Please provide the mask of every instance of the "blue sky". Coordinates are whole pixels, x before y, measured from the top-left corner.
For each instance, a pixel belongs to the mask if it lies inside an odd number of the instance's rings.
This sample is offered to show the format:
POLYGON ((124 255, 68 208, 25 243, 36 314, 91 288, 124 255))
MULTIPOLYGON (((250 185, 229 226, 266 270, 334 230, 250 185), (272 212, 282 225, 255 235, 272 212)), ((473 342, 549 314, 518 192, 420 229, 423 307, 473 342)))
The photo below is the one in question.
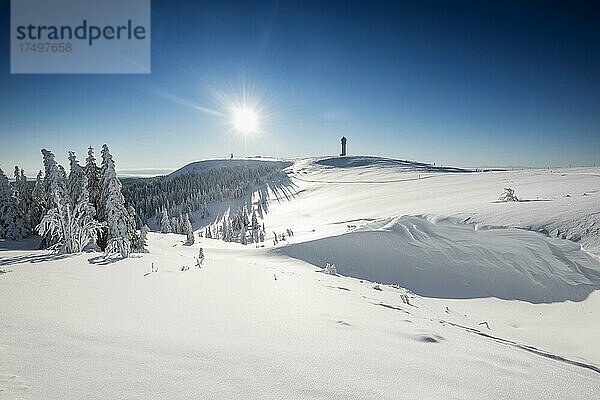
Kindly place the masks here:
POLYGON ((425 2, 294 2, 152 1, 152 73, 148 75, 11 75, 9 56, 9 5, 3 1, 0 70, 0 166, 8 173, 18 163, 31 175, 41 167, 40 147, 51 148, 65 163, 67 150, 75 150, 83 161, 87 146, 109 143, 119 169, 174 168, 202 158, 254 155, 307 156, 339 153, 339 137, 348 136, 349 153, 387 156, 463 166, 555 166, 600 164, 600 31, 596 26, 600 13, 593 5, 543 2, 425 2), (244 92, 261 103, 260 132, 245 136, 232 130, 228 110, 221 98, 239 99, 244 92))

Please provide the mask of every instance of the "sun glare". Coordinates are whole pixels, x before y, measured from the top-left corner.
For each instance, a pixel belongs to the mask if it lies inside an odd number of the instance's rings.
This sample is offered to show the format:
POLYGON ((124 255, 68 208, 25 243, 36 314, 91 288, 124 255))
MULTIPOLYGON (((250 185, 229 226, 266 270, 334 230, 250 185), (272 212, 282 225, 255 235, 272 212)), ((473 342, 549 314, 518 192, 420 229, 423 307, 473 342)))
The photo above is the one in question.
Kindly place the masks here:
POLYGON ((252 109, 248 108, 241 108, 235 110, 233 114, 233 124, 236 130, 244 134, 254 133, 258 129, 258 125, 259 119, 256 111, 252 109))

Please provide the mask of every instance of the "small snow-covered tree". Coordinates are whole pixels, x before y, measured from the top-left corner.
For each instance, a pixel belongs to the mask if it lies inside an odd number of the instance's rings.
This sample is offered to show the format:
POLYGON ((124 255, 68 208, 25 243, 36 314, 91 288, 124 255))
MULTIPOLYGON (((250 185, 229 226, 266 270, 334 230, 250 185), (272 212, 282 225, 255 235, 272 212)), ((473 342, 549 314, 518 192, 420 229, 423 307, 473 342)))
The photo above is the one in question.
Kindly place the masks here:
POLYGON ((170 220, 167 213, 166 209, 163 209, 160 224, 160 229, 161 233, 171 233, 172 231, 170 220))
POLYGON ((226 217, 225 216, 223 220, 222 231, 222 240, 227 242, 230 241, 230 225, 228 222, 228 218, 226 217))
POLYGON ((7 177, 0 168, 0 238, 4 238, 12 240, 20 240, 26 237, 30 234, 30 230, 26 220, 25 216, 19 207, 17 200, 14 196, 7 177))
POLYGON ((514 195, 514 190, 511 188, 504 188, 504 191, 499 198, 499 201, 504 202, 518 202, 519 200, 515 194, 514 195))
POLYGON ((337 275, 337 270, 335 264, 327 263, 323 270, 324 273, 330 275, 337 275))
POLYGON ((185 229, 187 238, 186 245, 190 245, 194 244, 195 240, 194 233, 188 214, 186 214, 184 218, 185 229))
POLYGON ((139 250, 138 252, 142 253, 146 253, 149 251, 146 249, 147 243, 147 235, 150 230, 148 226, 146 225, 145 225, 141 227, 139 237, 139 250))
POLYGON ((175 216, 171 218, 171 224, 170 222, 172 232, 174 233, 181 234, 182 232, 181 225, 180 227, 180 222, 177 217, 175 217, 175 216))
POLYGON ((253 242, 258 242, 259 238, 259 235, 260 225, 258 222, 257 216, 256 214, 256 210, 253 210, 251 218, 252 239, 253 242))

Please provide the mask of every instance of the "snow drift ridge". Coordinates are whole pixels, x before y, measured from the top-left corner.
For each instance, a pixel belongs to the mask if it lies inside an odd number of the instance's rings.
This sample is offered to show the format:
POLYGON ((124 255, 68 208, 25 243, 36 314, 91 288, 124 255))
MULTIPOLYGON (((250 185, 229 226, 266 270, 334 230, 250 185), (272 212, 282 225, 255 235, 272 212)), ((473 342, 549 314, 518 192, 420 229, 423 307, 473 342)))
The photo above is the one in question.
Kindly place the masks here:
POLYGON ((600 287, 600 263, 580 249, 579 245, 566 240, 549 238, 537 233, 515 229, 477 229, 474 225, 456 224, 445 221, 434 223, 422 217, 404 216, 397 218, 389 218, 377 221, 345 234, 282 247, 276 251, 321 267, 327 262, 336 264, 337 270, 341 274, 383 283, 398 284, 418 294, 431 297, 461 299, 487 297, 522 300, 534 303, 571 300, 580 301, 586 298, 590 292, 600 287))

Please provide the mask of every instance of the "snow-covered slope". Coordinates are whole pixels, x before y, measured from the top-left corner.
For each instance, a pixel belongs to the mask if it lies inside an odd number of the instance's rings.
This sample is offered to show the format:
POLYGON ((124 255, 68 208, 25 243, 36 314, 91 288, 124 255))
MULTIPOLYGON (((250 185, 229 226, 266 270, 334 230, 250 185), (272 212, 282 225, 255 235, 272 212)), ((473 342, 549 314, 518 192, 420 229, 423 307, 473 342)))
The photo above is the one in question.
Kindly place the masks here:
MULTIPOLYGON (((6 242, 0 244, 0 398, 162 398, 357 398, 433 398, 437 399, 556 398, 590 399, 600 397, 600 350, 599 233, 600 168, 480 173, 430 167, 425 164, 367 157, 330 157, 298 160, 286 169, 292 181, 282 193, 280 185, 265 186, 241 204, 259 206, 268 232, 294 231, 292 236, 274 246, 272 232, 262 248, 206 239, 192 246, 183 246, 184 236, 150 234, 150 253, 108 264, 96 253, 62 257, 6 242), (523 201, 516 203, 495 202, 504 187, 512 187, 523 201), (320 272, 325 262, 336 263, 339 277, 320 272), (200 245, 208 256, 202 268, 194 267, 200 245)), ((211 204, 215 216, 227 212, 235 203, 211 204)))
POLYGON ((235 158, 233 159, 213 159, 197 161, 186 165, 167 175, 167 179, 172 179, 180 175, 183 175, 191 173, 198 173, 200 172, 218 168, 240 166, 247 166, 252 167, 258 165, 273 165, 280 168, 284 168, 293 164, 289 161, 272 158, 235 158))
MULTIPOLYGON (((310 232, 314 229, 313 237, 324 237, 345 232, 347 223, 407 215, 449 218, 458 222, 475 223, 493 227, 513 227, 542 232, 551 236, 568 239, 582 245, 585 250, 600 256, 600 168, 578 168, 558 170, 532 170, 465 173, 424 172, 418 168, 377 168, 375 163, 353 168, 325 167, 319 164, 319 159, 306 159, 298 162, 288 169, 298 192, 292 203, 275 205, 268 216, 269 225, 278 228, 286 226, 310 232), (501 203, 496 200, 506 187, 512 187, 521 201, 514 203, 501 203)), ((365 157, 356 157, 362 161, 365 157)))
POLYGON ((199 244, 183 247, 181 236, 150 234, 150 254, 104 265, 94 255, 84 254, 61 258, 42 252, 3 252, 1 262, 5 274, 0 275, 2 334, 0 338, 0 393, 7 398, 78 398, 95 399, 118 398, 259 398, 263 399, 366 398, 456 398, 467 399, 496 398, 597 398, 600 394, 599 373, 590 365, 493 337, 494 332, 479 326, 477 320, 434 310, 421 298, 403 289, 382 286, 378 291, 371 282, 322 274, 297 260, 273 257, 267 250, 210 240, 203 241, 207 258, 201 270, 194 266, 199 244))

